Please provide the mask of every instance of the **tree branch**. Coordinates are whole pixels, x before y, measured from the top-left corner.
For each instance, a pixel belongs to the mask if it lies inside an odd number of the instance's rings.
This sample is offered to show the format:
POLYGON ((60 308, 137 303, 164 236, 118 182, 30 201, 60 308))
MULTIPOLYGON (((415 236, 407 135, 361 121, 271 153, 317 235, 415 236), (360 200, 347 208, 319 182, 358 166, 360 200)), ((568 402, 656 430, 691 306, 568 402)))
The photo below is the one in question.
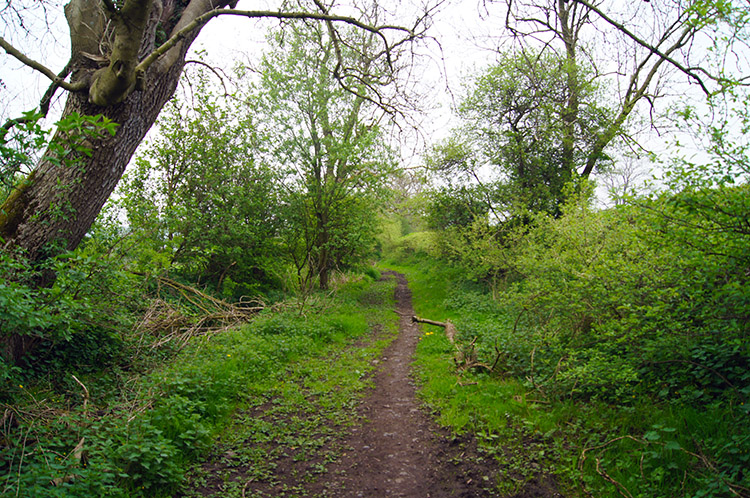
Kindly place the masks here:
POLYGON ((64 89, 73 92, 84 91, 87 87, 86 81, 80 81, 75 83, 67 82, 44 65, 38 62, 33 60, 25 55, 0 36, 0 48, 4 49, 6 53, 15 58, 25 65, 41 73, 48 78, 55 84, 64 89))
MULTIPOLYGON (((645 41, 629 30, 622 24, 607 15, 603 11, 586 0, 572 0, 588 8, 599 16, 605 21, 630 38, 639 45, 648 50, 653 54, 668 62, 691 79, 695 80, 706 95, 711 96, 710 92, 701 78, 695 74, 694 69, 686 67, 654 46, 645 41)), ((720 79, 710 75, 707 71, 700 69, 706 76, 715 81, 720 81, 720 79)))
POLYGON ((364 30, 375 34, 381 38, 387 47, 388 43, 383 31, 387 30, 402 31, 411 37, 415 36, 413 31, 407 28, 392 25, 372 26, 362 22, 352 17, 332 15, 320 13, 300 12, 244 11, 246 10, 217 9, 208 12, 197 17, 174 34, 163 44, 156 49, 137 66, 136 71, 145 71, 161 56, 174 47, 192 31, 207 23, 210 19, 223 15, 228 15, 252 18, 262 18, 300 20, 309 19, 330 22, 341 22, 352 25, 364 30))

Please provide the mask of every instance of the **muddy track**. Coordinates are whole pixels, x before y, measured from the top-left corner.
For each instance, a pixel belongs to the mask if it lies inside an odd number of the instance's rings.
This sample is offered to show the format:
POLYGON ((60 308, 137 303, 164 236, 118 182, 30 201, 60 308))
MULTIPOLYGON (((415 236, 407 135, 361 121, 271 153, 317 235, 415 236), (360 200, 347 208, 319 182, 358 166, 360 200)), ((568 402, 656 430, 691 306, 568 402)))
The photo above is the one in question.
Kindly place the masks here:
POLYGON ((326 486, 334 497, 418 497, 425 498, 490 496, 496 465, 492 462, 486 462, 473 453, 471 441, 463 441, 448 435, 439 429, 417 401, 411 366, 413 356, 420 334, 419 326, 411 321, 413 314, 411 294, 404 276, 393 272, 387 272, 383 275, 398 279, 395 294, 400 321, 399 335, 385 351, 374 377, 375 388, 360 407, 360 413, 364 419, 363 425, 354 429, 345 445, 351 448, 347 455, 330 467, 327 479, 333 482, 326 486))
MULTIPOLYGON (((332 423, 308 424, 304 421, 320 420, 312 402, 308 408, 297 407, 294 414, 275 415, 271 401, 239 414, 237 423, 302 424, 305 433, 314 433, 323 443, 309 459, 299 459, 279 441, 240 441, 238 446, 218 445, 211 456, 191 474, 187 487, 179 496, 189 497, 228 496, 245 498, 274 497, 380 498, 393 497, 432 498, 497 496, 494 492, 502 463, 478 451, 475 440, 470 435, 456 436, 439 427, 417 399, 412 366, 413 358, 420 334, 420 327, 410 321, 414 313, 410 292, 404 275, 385 271, 384 278, 396 278, 396 312, 400 315, 399 334, 385 350, 372 374, 373 387, 355 408, 354 425, 332 423), (238 454, 249 449, 262 453, 268 472, 260 476, 243 462, 238 454)), ((560 496, 532 485, 508 496, 519 498, 560 496)), ((371 342, 379 338, 379 330, 372 330, 371 342)))

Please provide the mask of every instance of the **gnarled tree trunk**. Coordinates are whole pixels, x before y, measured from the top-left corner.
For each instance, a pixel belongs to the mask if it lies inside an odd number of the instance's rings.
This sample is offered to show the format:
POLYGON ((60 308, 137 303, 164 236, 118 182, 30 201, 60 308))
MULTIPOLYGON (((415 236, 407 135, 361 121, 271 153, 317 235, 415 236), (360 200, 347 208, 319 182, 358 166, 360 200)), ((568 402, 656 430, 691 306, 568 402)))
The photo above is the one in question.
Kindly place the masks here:
MULTIPOLYGON (((50 256, 52 251, 77 247, 116 186, 135 151, 167 102, 174 93, 184 66, 186 53, 200 30, 200 26, 186 34, 182 41, 167 52, 143 74, 136 75, 135 64, 155 49, 157 28, 173 34, 196 17, 212 9, 224 7, 230 2, 213 3, 203 0, 194 0, 185 6, 176 0, 128 0, 120 10, 107 12, 97 0, 74 0, 65 8, 71 30, 73 82, 89 81, 88 91, 70 92, 62 118, 77 113, 81 115, 103 115, 118 124, 115 135, 104 134, 86 139, 82 145, 91 151, 90 155, 79 153, 72 154, 73 161, 60 162, 55 152, 48 150, 29 177, 14 190, 0 207, 0 236, 5 242, 4 250, 20 247, 33 262, 50 256), (115 26, 114 35, 109 34, 105 28, 108 17, 115 26), (96 54, 103 47, 111 47, 107 53, 96 54), (106 62, 106 66, 99 68, 96 61, 106 62), (125 27, 118 32, 118 23, 125 27)), ((3 331, 0 341, 0 352, 16 363, 36 342, 33 337, 24 337, 11 331, 3 331)), ((40 280, 39 285, 49 285, 54 275, 40 280)), ((55 137, 64 143, 64 132, 59 130, 55 137)))
MULTIPOLYGON (((121 11, 108 15, 128 28, 108 37, 101 18, 104 14, 95 0, 73 0, 65 9, 71 27, 73 81, 91 80, 90 91, 70 93, 62 117, 77 113, 83 115, 104 115, 119 125, 114 136, 104 135, 87 141, 84 145, 91 150, 91 155, 77 154, 72 164, 61 164, 48 150, 27 181, 10 195, 3 205, 0 217, 0 235, 7 245, 23 249, 33 261, 46 257, 51 245, 67 249, 77 247, 120 179, 135 150, 155 121, 163 106, 173 95, 184 66, 185 54, 201 28, 192 30, 183 40, 137 78, 142 81, 140 88, 134 88, 135 63, 154 50, 157 28, 175 32, 190 20, 184 17, 191 12, 193 17, 213 8, 225 6, 227 2, 212 7, 209 2, 193 1, 187 7, 179 5, 179 0, 134 0, 126 2, 121 11), (98 69, 90 50, 112 45, 110 53, 100 55, 108 59, 108 65, 98 69), (177 9, 183 9, 183 15, 169 24, 177 9), (125 19, 129 5, 136 21, 125 19), (101 30, 96 36, 91 36, 94 29, 101 30), (132 26, 141 23, 140 30, 132 26), (82 29, 82 24, 93 29, 82 29)), ((59 130, 56 137, 63 139, 59 130)))

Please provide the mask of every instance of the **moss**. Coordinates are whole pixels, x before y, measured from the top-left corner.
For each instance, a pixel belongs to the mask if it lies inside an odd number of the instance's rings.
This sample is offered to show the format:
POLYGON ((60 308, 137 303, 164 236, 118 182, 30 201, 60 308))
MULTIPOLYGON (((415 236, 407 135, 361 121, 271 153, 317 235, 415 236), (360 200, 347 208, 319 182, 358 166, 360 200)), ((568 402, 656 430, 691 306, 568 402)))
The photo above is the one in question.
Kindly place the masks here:
POLYGON ((0 207, 0 237, 7 239, 11 238, 15 233, 20 222, 22 213, 26 204, 26 194, 28 190, 33 183, 35 172, 31 172, 28 177, 20 181, 13 189, 0 207))

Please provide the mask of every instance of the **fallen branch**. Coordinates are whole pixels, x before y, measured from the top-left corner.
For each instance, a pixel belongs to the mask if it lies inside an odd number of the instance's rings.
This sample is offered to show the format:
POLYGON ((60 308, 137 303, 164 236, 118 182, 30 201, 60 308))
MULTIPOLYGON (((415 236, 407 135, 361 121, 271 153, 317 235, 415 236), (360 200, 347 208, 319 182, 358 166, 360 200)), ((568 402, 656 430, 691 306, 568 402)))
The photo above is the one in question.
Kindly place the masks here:
POLYGON ((184 347, 192 337, 213 333, 222 332, 239 324, 248 322, 267 306, 259 299, 242 298, 238 303, 229 303, 209 295, 198 289, 163 276, 155 276, 134 272, 137 275, 155 278, 160 290, 163 287, 171 289, 200 311, 199 315, 191 316, 161 298, 154 299, 135 330, 141 332, 141 343, 146 333, 159 338, 151 344, 152 350, 171 342, 176 343, 178 348, 184 347))
POLYGON ((474 368, 483 368, 489 372, 493 372, 498 363, 502 353, 497 346, 497 341, 495 345, 496 356, 491 366, 481 362, 477 361, 476 346, 477 337, 474 337, 470 344, 466 347, 462 348, 456 343, 455 338, 457 334, 457 330, 454 324, 448 320, 441 322, 412 316, 412 323, 423 323, 444 328, 446 337, 455 349, 454 361, 458 370, 464 371, 474 368))
POLYGON ((445 329, 446 336, 451 343, 455 345, 455 337, 457 333, 457 329, 453 323, 449 321, 441 322, 420 318, 416 316, 412 316, 412 323, 424 323, 441 327, 445 329))
POLYGON ((84 399, 83 404, 83 409, 84 413, 86 413, 87 405, 90 397, 89 392, 89 391, 85 385, 74 375, 72 375, 72 378, 82 387, 84 391, 84 395, 82 395, 84 399))

